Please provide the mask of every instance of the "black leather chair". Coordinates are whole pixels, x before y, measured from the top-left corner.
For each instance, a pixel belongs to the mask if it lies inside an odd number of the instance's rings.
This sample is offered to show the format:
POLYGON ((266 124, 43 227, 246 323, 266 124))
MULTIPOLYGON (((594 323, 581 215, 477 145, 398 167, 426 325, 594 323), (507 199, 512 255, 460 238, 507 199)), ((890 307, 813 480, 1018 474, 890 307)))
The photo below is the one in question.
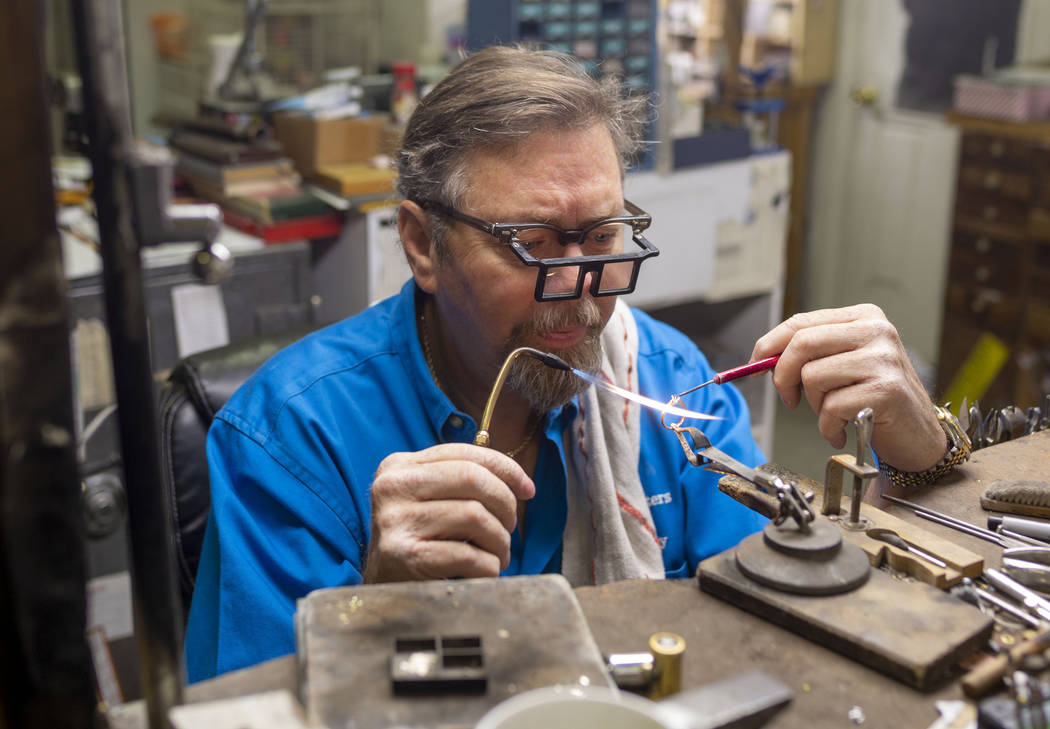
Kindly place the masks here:
POLYGON ((245 380, 274 353, 305 335, 309 329, 299 329, 286 333, 245 340, 186 357, 175 365, 160 395, 161 447, 163 485, 172 510, 174 525, 175 553, 180 592, 185 616, 188 612, 210 507, 210 486, 206 453, 206 435, 214 416, 245 380))

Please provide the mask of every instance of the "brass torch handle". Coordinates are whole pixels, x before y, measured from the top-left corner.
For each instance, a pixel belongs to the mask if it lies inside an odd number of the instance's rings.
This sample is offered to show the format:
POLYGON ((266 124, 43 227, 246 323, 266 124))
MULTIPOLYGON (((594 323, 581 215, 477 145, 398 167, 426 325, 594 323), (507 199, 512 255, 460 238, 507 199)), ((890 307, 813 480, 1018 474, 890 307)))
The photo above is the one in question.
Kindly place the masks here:
POLYGON ((474 439, 474 444, 480 446, 487 446, 489 441, 489 434, 488 430, 494 408, 513 361, 521 354, 527 354, 538 359, 546 365, 561 370, 572 371, 571 367, 557 356, 546 352, 529 347, 519 347, 511 352, 507 357, 501 367, 487 401, 477 433, 474 439))

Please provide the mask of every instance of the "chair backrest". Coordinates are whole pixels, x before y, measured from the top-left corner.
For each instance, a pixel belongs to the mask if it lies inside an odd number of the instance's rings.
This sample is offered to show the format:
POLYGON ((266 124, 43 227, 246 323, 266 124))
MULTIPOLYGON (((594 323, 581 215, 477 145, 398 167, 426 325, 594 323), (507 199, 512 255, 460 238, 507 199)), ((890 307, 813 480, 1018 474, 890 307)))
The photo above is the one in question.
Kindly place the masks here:
POLYGON ((210 485, 206 452, 206 435, 215 415, 238 388, 274 353, 305 335, 306 330, 300 330, 246 340, 188 356, 175 365, 162 390, 160 407, 163 486, 171 507, 174 523, 175 553, 180 592, 185 616, 188 612, 210 507, 210 485))

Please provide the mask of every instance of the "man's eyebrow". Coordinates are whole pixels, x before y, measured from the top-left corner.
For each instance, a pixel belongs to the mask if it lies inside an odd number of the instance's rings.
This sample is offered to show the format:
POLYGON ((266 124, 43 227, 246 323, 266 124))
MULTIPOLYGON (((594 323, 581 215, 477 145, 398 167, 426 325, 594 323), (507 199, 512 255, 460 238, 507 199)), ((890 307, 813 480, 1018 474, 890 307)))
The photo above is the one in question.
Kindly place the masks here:
MULTIPOLYGON (((546 216, 536 215, 534 212, 530 214, 511 217, 507 216, 505 220, 495 221, 502 223, 519 223, 524 224, 533 223, 537 223, 561 227, 550 214, 546 216)), ((594 217, 585 221, 575 229, 582 230, 589 226, 609 218, 620 217, 626 214, 626 210, 624 204, 610 206, 610 212, 594 217)))

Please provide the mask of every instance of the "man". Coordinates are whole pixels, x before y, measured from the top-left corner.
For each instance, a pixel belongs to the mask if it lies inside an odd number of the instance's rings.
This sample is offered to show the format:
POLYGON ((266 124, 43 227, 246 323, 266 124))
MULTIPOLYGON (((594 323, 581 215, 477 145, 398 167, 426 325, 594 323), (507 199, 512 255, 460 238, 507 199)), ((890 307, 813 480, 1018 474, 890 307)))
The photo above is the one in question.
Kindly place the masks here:
MULTIPOLYGON (((712 370, 690 339, 617 301, 652 248, 643 235, 649 218, 623 198, 624 168, 637 144, 639 102, 595 82, 562 55, 492 47, 466 59, 423 100, 408 124, 399 158, 399 230, 414 278, 395 296, 348 320, 313 334, 272 359, 228 402, 209 434, 213 504, 189 620, 186 648, 191 681, 293 651, 292 616, 297 598, 318 587, 369 582, 563 572, 575 585, 638 577, 690 577, 702 558, 731 547, 764 520, 718 491, 714 474, 689 466, 675 437, 660 425, 659 417, 527 357, 518 358, 493 414, 488 448, 471 445, 499 368, 512 350, 526 344, 648 396, 667 398, 711 377, 712 370)), ((844 445, 846 423, 867 405, 877 413, 872 443, 879 456, 903 471, 923 471, 944 459, 947 441, 927 396, 909 364, 895 330, 874 306, 797 315, 758 340, 753 358, 782 354, 772 379, 789 408, 805 397, 820 415, 820 431, 834 446, 844 445)), ((734 387, 707 387, 686 397, 685 407, 721 418, 697 423, 717 447, 751 466, 765 460, 751 437, 747 407, 734 387)))

